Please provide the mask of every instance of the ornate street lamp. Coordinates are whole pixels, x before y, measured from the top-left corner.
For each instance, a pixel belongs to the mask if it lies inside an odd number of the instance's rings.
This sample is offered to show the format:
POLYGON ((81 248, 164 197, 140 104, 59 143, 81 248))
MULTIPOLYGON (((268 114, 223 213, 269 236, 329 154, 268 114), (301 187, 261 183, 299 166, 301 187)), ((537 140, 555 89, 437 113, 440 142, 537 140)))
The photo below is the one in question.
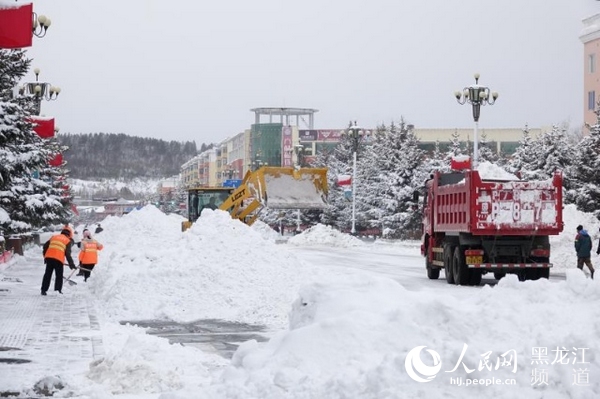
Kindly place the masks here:
POLYGON ((37 16, 36 12, 32 13, 33 23, 33 35, 40 38, 44 37, 47 31, 51 24, 51 19, 43 15, 37 16))
POLYGON ((294 151, 296 155, 297 163, 297 167, 300 168, 304 166, 304 154, 306 149, 305 148, 302 144, 299 143, 294 146, 294 151))
POLYGON ((465 87, 462 93, 459 90, 454 93, 459 104, 463 105, 466 103, 472 104, 473 118, 475 123, 474 136, 474 144, 473 169, 477 168, 478 154, 478 123, 480 115, 480 109, 482 105, 493 105, 498 97, 498 92, 490 92, 490 88, 483 86, 479 86, 478 81, 480 76, 477 72, 475 75, 474 73, 475 83, 476 84, 465 87))
POLYGON ((39 77, 40 69, 35 67, 34 72, 36 77, 36 81, 32 82, 24 83, 19 90, 20 95, 31 95, 35 96, 36 100, 36 112, 39 116, 41 109, 41 100, 43 99, 49 101, 56 100, 61 91, 60 87, 53 86, 49 83, 45 82, 39 82, 39 77))
POLYGON ((365 132, 362 128, 358 127, 356 121, 354 121, 354 125, 350 126, 345 133, 350 140, 351 145, 353 153, 353 163, 352 186, 352 219, 351 234, 354 235, 356 234, 356 185, 357 159, 357 154, 359 146, 364 137, 369 135, 369 132, 365 132))

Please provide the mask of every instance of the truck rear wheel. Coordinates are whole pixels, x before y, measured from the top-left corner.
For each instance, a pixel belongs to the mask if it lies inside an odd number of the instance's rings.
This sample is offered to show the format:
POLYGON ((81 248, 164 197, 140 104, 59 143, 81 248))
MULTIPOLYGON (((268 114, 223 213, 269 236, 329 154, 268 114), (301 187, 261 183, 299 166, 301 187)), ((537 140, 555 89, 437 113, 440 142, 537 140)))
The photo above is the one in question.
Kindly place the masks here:
POLYGON ((428 278, 434 280, 439 278, 440 270, 439 268, 427 268, 427 274, 428 278))
POLYGON ((445 273, 445 277, 447 281, 448 284, 454 284, 453 264, 453 260, 452 249, 450 245, 445 245, 444 248, 443 258, 445 273))
POLYGON ((549 279, 549 275, 550 269, 548 268, 542 268, 539 270, 539 274, 540 278, 542 278, 549 279))
POLYGON ((505 273, 503 272, 497 272, 497 271, 492 274, 494 274, 494 278, 497 280, 499 280, 505 276, 505 273))
POLYGON ((455 284, 460 285, 469 285, 469 270, 466 264, 465 259, 460 247, 457 247, 454 252, 453 263, 453 272, 454 276, 455 284))

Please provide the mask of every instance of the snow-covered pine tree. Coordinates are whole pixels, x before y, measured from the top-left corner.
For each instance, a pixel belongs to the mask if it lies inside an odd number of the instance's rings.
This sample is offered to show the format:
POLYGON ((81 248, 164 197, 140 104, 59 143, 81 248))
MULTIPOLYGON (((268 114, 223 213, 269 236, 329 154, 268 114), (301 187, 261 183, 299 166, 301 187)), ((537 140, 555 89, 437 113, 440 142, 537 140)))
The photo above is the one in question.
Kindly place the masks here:
POLYGON ((534 170, 537 166, 536 152, 533 146, 534 141, 531 135, 528 125, 526 124, 522 131, 522 136, 519 142, 519 145, 507 164, 506 168, 508 172, 515 174, 521 174, 525 178, 528 173, 534 170))
MULTIPOLYGON (((523 171, 522 177, 528 180, 543 180, 551 178, 556 170, 561 170, 565 176, 569 176, 571 166, 575 157, 575 149, 569 140, 567 130, 564 126, 554 125, 551 131, 542 133, 532 144, 533 149, 530 166, 523 171)), ((564 179, 564 183, 568 183, 568 179, 564 179)), ((567 184, 564 185, 567 189, 567 184)))
POLYGON ((569 197, 576 205, 579 210, 592 213, 600 220, 600 101, 595 110, 597 119, 594 125, 588 126, 589 130, 589 135, 584 137, 577 146, 575 158, 572 169, 571 180, 571 189, 566 197, 569 197))
POLYGON ((479 137, 478 142, 478 162, 489 162, 494 164, 498 161, 498 156, 495 150, 491 148, 487 140, 487 135, 484 130, 479 137))
POLYGON ((370 172, 366 179, 364 203, 369 206, 366 211, 371 225, 384 226, 384 237, 395 238, 407 238, 411 231, 417 229, 421 220, 419 213, 414 210, 413 195, 414 191, 420 188, 424 184, 423 176, 427 174, 423 169, 424 151, 418 147, 419 141, 411 127, 401 118, 398 124, 392 123, 387 129, 383 126, 379 129, 370 148, 366 157, 367 163, 363 169, 370 172))
POLYGON ((67 212, 61 201, 61 191, 53 188, 51 183, 43 180, 41 176, 53 154, 46 144, 33 130, 29 118, 35 108, 34 98, 14 95, 14 88, 19 80, 24 76, 30 65, 30 61, 23 50, 0 50, 0 206, 9 217, 0 223, 0 229, 9 234, 19 233, 65 219, 67 212))
POLYGON ((446 153, 445 152, 444 161, 448 166, 449 168, 451 161, 453 157, 461 155, 465 152, 463 152, 462 144, 460 140, 460 136, 456 128, 451 136, 450 140, 450 144, 446 153))
POLYGON ((440 148, 439 140, 436 140, 434 150, 431 154, 425 155, 422 168, 420 170, 423 174, 419 177, 416 178, 424 183, 434 171, 446 172, 450 170, 450 158, 447 157, 447 153, 443 153, 440 148))

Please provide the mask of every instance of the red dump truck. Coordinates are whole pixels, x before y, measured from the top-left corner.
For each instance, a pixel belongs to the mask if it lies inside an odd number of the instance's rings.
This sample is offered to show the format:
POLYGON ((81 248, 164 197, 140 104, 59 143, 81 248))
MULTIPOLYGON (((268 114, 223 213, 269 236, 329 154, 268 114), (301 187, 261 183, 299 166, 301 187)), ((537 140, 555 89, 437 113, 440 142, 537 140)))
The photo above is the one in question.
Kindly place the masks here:
POLYGON ((557 171, 551 179, 540 181, 482 179, 477 170, 466 170, 459 172, 442 173, 436 172, 426 183, 426 192, 423 201, 423 232, 421 252, 426 259, 427 276, 431 279, 439 278, 440 270, 444 269, 448 284, 469 285, 479 285, 483 274, 493 272, 496 280, 508 273, 517 274, 520 280, 532 280, 549 277, 550 259, 549 235, 558 235, 563 229, 562 210, 562 174, 557 171))

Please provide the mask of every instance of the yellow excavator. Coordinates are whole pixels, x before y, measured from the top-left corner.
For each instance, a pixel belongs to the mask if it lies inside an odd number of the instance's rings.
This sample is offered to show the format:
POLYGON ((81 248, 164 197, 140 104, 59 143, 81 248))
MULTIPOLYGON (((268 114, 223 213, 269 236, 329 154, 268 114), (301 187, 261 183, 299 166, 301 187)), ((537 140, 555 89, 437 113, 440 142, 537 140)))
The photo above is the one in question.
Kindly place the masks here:
POLYGON ((254 171, 248 171, 238 188, 226 187, 196 187, 188 189, 188 199, 187 203, 188 215, 188 220, 182 223, 182 231, 187 230, 200 216, 204 209, 219 209, 229 212, 232 218, 237 219, 249 225, 253 224, 262 209, 266 207, 270 209, 324 209, 327 205, 328 186, 327 181, 327 168, 312 168, 272 167, 266 166, 254 171))

